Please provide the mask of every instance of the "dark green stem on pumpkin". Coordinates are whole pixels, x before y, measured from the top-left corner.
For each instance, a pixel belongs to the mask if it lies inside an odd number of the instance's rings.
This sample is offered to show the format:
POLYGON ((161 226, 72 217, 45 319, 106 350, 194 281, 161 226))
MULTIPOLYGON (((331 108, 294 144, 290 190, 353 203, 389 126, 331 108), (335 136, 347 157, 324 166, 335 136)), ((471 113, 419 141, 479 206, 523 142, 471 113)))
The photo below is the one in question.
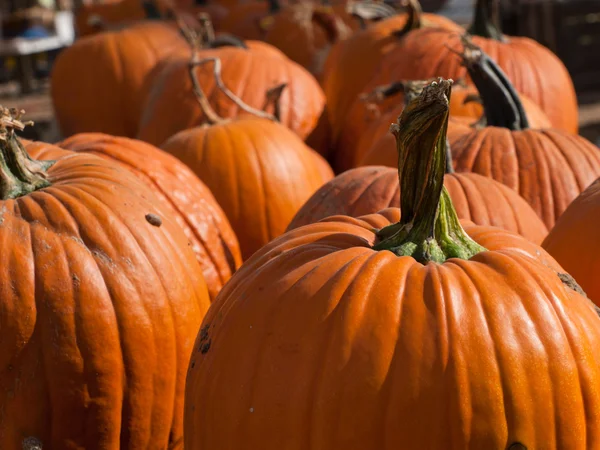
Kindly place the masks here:
POLYGON ((487 126, 503 127, 512 130, 520 130, 529 128, 529 123, 523 106, 519 96, 509 79, 495 62, 477 46, 463 36, 464 49, 461 56, 468 73, 479 92, 484 108, 484 113, 487 126))
POLYGON ((397 37, 403 37, 411 31, 421 28, 422 24, 422 15, 423 13, 422 8, 418 0, 407 0, 407 20, 403 28, 393 33, 397 37))
POLYGON ((142 7, 144 11, 147 20, 159 20, 163 18, 161 13, 155 1, 156 0, 147 0, 142 2, 142 7))
POLYGON ((500 41, 504 41, 504 39, 499 21, 499 0, 477 0, 475 8, 475 12, 473 22, 467 31, 472 35, 483 37, 500 41))
POLYGON ((452 257, 467 259, 485 249, 471 239, 462 228, 450 199, 443 185, 447 155, 446 136, 449 113, 449 100, 451 81, 441 79, 424 88, 421 94, 405 108, 396 125, 392 130, 396 137, 399 156, 398 170, 401 187, 401 204, 402 216, 400 222, 378 231, 379 242, 372 247, 376 250, 389 250, 400 256, 411 256, 421 263, 434 262, 441 263, 452 257))
POLYGON ((269 13, 272 14, 274 14, 280 12, 282 8, 279 0, 268 0, 269 9, 269 13))
POLYGON ((31 158, 19 140, 15 132, 23 130, 30 123, 24 123, 20 119, 23 112, 0 107, 0 200, 15 199, 51 185, 46 172, 54 163, 54 161, 38 161, 31 158))

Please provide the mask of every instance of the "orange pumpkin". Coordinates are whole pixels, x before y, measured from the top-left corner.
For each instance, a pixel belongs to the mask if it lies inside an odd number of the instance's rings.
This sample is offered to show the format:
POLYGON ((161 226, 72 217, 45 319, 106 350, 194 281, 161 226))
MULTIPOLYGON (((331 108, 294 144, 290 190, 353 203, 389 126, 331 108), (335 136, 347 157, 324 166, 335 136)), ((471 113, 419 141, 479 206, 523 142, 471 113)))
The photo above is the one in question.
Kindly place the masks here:
MULTIPOLYGON (((497 0, 477 0, 475 22, 470 30, 473 35, 473 42, 480 47, 500 66, 514 86, 517 92, 521 93, 539 105, 550 120, 553 127, 571 133, 578 133, 578 111, 576 94, 573 83, 565 66, 557 56, 534 40, 524 37, 514 37, 502 35, 498 28, 490 18, 488 11, 497 0)), ((460 52, 462 46, 460 37, 456 32, 439 29, 427 28, 409 33, 397 48, 394 55, 382 60, 382 64, 373 71, 376 84, 384 84, 394 79, 423 79, 440 76, 460 79, 466 76, 466 71, 456 53, 460 52)))
MULTIPOLYGON (((245 117, 234 120, 226 120, 218 116, 211 107, 197 78, 193 78, 199 97, 199 105, 208 121, 205 125, 179 132, 164 143, 163 149, 183 161, 211 190, 226 214, 239 240, 244 259, 248 258, 257 250, 271 240, 283 233, 293 216, 306 200, 324 183, 333 177, 332 171, 322 157, 310 149, 292 132, 275 121, 262 117, 245 117)), ((237 98, 233 97, 240 108, 253 112, 237 98)), ((218 85, 222 83, 217 72, 216 77, 218 85)), ((214 60, 208 59, 203 62, 209 62, 214 60)))
POLYGON ((63 135, 68 136, 82 132, 101 132, 120 136, 135 137, 138 131, 138 125, 142 110, 142 87, 146 77, 160 60, 172 53, 189 47, 174 25, 156 22, 148 22, 134 25, 121 31, 107 32, 77 40, 72 46, 61 52, 54 64, 51 79, 51 92, 54 109, 63 135))
POLYGON ((440 27, 457 33, 462 28, 450 20, 434 14, 421 13, 420 5, 417 0, 409 0, 407 13, 394 16, 376 23, 364 30, 355 32, 350 38, 339 42, 332 49, 325 64, 322 84, 327 100, 329 118, 332 128, 331 137, 333 146, 335 146, 348 112, 352 104, 362 92, 382 60, 402 42, 404 36, 412 29, 423 27, 440 27))
MULTIPOLYGON (((109 159, 117 165, 127 170, 143 181, 161 202, 162 207, 168 211, 185 233, 200 265, 208 286, 210 297, 214 299, 222 287, 241 263, 241 255, 238 241, 225 214, 206 185, 195 176, 191 170, 177 159, 153 146, 140 141, 95 133, 76 135, 60 143, 60 147, 80 153, 89 153, 109 159)), ((26 147, 34 158, 38 152, 34 149, 26 147)))
MULTIPOLYGON (((280 121, 304 139, 314 129, 324 107, 325 99, 322 91, 315 79, 303 68, 289 59, 281 57, 279 50, 265 51, 228 46, 214 49, 204 49, 197 54, 199 58, 219 58, 223 68, 222 74, 225 85, 246 103, 255 108, 262 108, 265 103, 265 91, 282 83, 288 85, 280 100, 280 121)), ((138 135, 138 138, 155 145, 160 145, 177 132, 202 124, 206 119, 195 97, 189 71, 190 60, 188 55, 180 55, 167 61, 151 86, 147 95, 138 135)), ((221 117, 234 118, 242 111, 217 87, 211 70, 203 65, 194 69, 196 74, 214 109, 221 117)))
POLYGON ((448 116, 448 102, 438 89, 427 90, 419 103, 406 109, 400 143, 408 150, 401 166, 402 220, 390 227, 398 233, 386 237, 386 226, 400 218, 398 208, 357 219, 340 215, 289 232, 264 247, 234 275, 208 313, 198 335, 187 378, 185 413, 185 449, 252 449, 277 450, 288 447, 356 450, 429 449, 477 449, 568 448, 583 450, 600 438, 600 416, 589 412, 600 409, 600 392, 595 381, 600 374, 600 322, 592 303, 561 280, 569 278, 541 247, 501 229, 460 224, 442 185, 444 162, 444 124, 448 116), (414 113, 428 109, 420 122, 414 113))
POLYGON ((280 10, 260 20, 259 25, 262 32, 260 38, 280 49, 291 59, 310 71, 317 79, 321 77, 326 58, 335 43, 350 36, 353 28, 357 30, 358 24, 346 11, 346 5, 325 6, 308 3, 300 3, 280 10))
POLYGON ((193 15, 202 13, 209 14, 213 22, 219 27, 219 21, 227 15, 227 10, 221 5, 215 4, 211 5, 197 6, 194 0, 173 1, 165 0, 142 1, 138 0, 121 0, 108 3, 94 3, 81 5, 76 11, 75 20, 75 27, 78 37, 82 37, 107 31, 128 27, 135 23, 146 19, 155 20, 193 15))
POLYGON ((448 130, 455 170, 476 172, 495 179, 515 190, 533 207, 549 229, 572 201, 600 175, 600 153, 598 148, 584 138, 556 129, 531 129, 522 105, 510 82, 499 68, 476 47, 466 47, 463 56, 471 77, 478 88, 485 105, 497 105, 493 108, 485 108, 487 127, 475 128, 463 126, 453 126, 448 130), (487 83, 489 78, 496 78, 498 83, 487 83))
POLYGON ((180 28, 190 45, 176 49, 167 57, 158 62, 146 77, 139 96, 141 100, 142 109, 155 89, 155 84, 162 83, 163 72, 168 74, 172 61, 189 62, 193 51, 200 55, 208 51, 208 56, 219 55, 221 49, 237 49, 241 51, 252 52, 254 56, 263 54, 269 57, 287 59, 283 53, 271 45, 260 41, 249 40, 245 41, 234 36, 223 33, 215 34, 212 22, 208 17, 203 16, 196 27, 192 28, 188 24, 180 22, 180 28))
MULTIPOLYGON (((511 189, 492 179, 473 173, 451 173, 445 174, 444 185, 448 191, 459 218, 481 226, 495 226, 519 234, 537 244, 541 243, 548 233, 547 228, 526 201, 511 189)), ((339 175, 321 187, 302 207, 288 226, 288 231, 335 215, 344 215, 355 217, 371 214, 399 204, 400 194, 397 169, 381 166, 369 166, 349 170, 339 175)))
MULTIPOLYGON (((378 95, 378 100, 375 110, 375 115, 371 110, 373 105, 365 101, 364 97, 357 99, 351 107, 339 138, 335 153, 336 157, 334 167, 339 171, 346 170, 351 167, 357 167, 369 151, 382 136, 382 132, 387 134, 387 128, 401 112, 404 106, 403 93, 405 84, 407 89, 412 89, 415 82, 403 81, 380 87, 368 87, 366 92, 371 92, 366 97, 378 95)), ((450 102, 450 117, 469 124, 475 123, 484 115, 482 102, 473 101, 478 95, 478 90, 473 86, 457 86, 453 87, 450 102)), ((520 98, 532 128, 547 128, 552 127, 550 121, 537 104, 521 94, 520 98)), ((390 137, 385 143, 391 142, 393 147, 394 139, 390 137)))
POLYGON ((63 449, 70 448, 176 448, 183 440, 183 399, 186 370, 194 339, 209 302, 205 280, 183 233, 150 190, 121 167, 93 155, 77 154, 49 145, 38 155, 42 160, 31 160, 13 131, 24 128, 18 117, 4 110, 0 114, 0 264, 0 303, 2 311, 2 419, 0 423, 0 449, 35 448, 63 449))
POLYGON ((600 283, 598 279, 600 264, 600 259, 597 254, 598 240, 598 229, 600 206, 600 179, 598 179, 580 194, 568 207, 559 219, 543 243, 543 247, 574 277, 589 297, 596 305, 600 305, 600 283))

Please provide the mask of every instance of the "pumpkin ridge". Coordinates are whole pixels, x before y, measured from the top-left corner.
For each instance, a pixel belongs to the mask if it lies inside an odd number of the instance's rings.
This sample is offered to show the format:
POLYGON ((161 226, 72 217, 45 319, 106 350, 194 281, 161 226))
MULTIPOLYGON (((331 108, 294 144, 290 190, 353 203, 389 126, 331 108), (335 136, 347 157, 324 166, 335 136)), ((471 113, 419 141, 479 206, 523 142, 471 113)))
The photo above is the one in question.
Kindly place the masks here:
POLYGON ((456 183, 459 187, 463 195, 462 195, 468 210, 469 217, 473 217, 472 209, 469 200, 469 193, 467 189, 463 183, 463 178, 459 176, 455 176, 456 173, 448 173, 445 175, 445 179, 450 178, 454 179, 456 183))
MULTIPOLYGON (((532 145, 529 147, 532 154, 540 157, 535 159, 536 169, 544 168, 546 173, 546 186, 550 186, 553 201, 550 210, 552 223, 555 223, 559 215, 559 206, 556 201, 559 197, 559 184, 552 182, 554 170, 558 168, 564 173, 567 167, 571 173, 571 177, 577 184, 577 181, 573 175, 570 162, 556 144, 550 140, 551 146, 547 145, 545 141, 545 133, 536 132, 532 136, 532 145), (546 151, 548 147, 554 147, 550 151, 546 151)), ((545 200, 543 204, 548 204, 545 200)), ((538 190, 538 196, 541 196, 538 190)), ((533 133, 526 133, 528 135, 533 133)))
MULTIPOLYGON (((258 173, 257 180, 261 187, 261 191, 266 205, 268 206, 260 209, 264 209, 264 226, 263 231, 266 232, 266 236, 265 243, 271 240, 273 235, 272 233, 270 219, 270 209, 267 200, 270 197, 267 194, 267 188, 265 180, 265 171, 261 159, 260 151, 257 146, 253 135, 246 134, 246 138, 250 144, 252 149, 251 151, 254 155, 258 169, 258 173)), ((269 141, 273 142, 272 136, 265 132, 262 136, 266 136, 269 141)), ((263 122, 259 122, 261 126, 263 122)))
MULTIPOLYGON (((512 212, 512 214, 516 228, 519 232, 520 235, 523 230, 523 227, 515 208, 510 208, 512 212)), ((511 203, 509 198, 506 194, 506 192, 502 189, 500 187, 505 185, 500 185, 502 186, 497 186, 497 190, 507 203, 511 203)))
MULTIPOLYGON (((256 70, 256 62, 255 58, 253 58, 250 52, 246 60, 248 62, 242 67, 246 70, 243 72, 243 76, 239 75, 238 79, 239 84, 237 86, 234 90, 230 88, 234 93, 235 91, 237 97, 241 99, 245 97, 247 94, 246 90, 248 87, 249 74, 256 70)), ((234 117, 239 117, 241 111, 238 105, 235 105, 236 111, 234 117)), ((261 68, 264 68, 264 65, 261 65, 261 68)), ((220 89, 216 90, 221 93, 220 89)), ((236 69, 239 70, 239 65, 236 69)), ((231 84, 230 80, 228 84, 231 84)))
MULTIPOLYGON (((166 282, 152 259, 148 257, 149 253, 141 244, 139 240, 128 225, 116 214, 113 213, 109 206, 102 200, 83 189, 81 191, 86 193, 92 201, 100 203, 104 208, 105 206, 108 215, 113 216, 113 220, 117 220, 123 230, 125 230, 129 236, 129 238, 136 246, 137 253, 142 255, 145 262, 158 283, 164 291, 162 297, 166 300, 164 305, 169 310, 169 322, 174 330, 179 325, 174 312, 172 299, 170 297, 167 293, 165 282, 166 282)), ((176 247, 170 233, 165 233, 166 241, 167 245, 169 245, 169 255, 176 254, 176 247)), ((170 344, 175 348, 175 353, 178 354, 181 352, 181 342, 175 337, 176 333, 171 333, 172 336, 170 344)), ((164 347, 165 339, 162 345, 158 345, 155 325, 150 327, 156 350, 162 347, 164 347)), ((173 365, 176 369, 171 381, 175 384, 177 384, 179 372, 180 372, 178 365, 177 358, 175 358, 173 365)), ((189 282, 193 282, 186 265, 184 264, 179 264, 180 266, 181 273, 184 273, 189 282)), ((141 305, 143 309, 145 318, 146 317, 150 323, 150 319, 151 315, 149 311, 147 302, 142 302, 141 305)), ((130 422, 123 419, 128 418, 126 414, 128 408, 126 407, 121 409, 123 414, 121 424, 130 422)), ((171 434, 173 431, 174 419, 173 412, 174 408, 169 408, 171 416, 171 434)), ((122 320, 117 320, 119 325, 119 340, 122 344, 122 335, 121 330, 123 329, 121 324, 122 320)), ((139 298, 143 298, 142 294, 138 289, 137 284, 136 283, 135 288, 139 298)), ((152 385, 156 387, 157 380, 155 375, 152 379, 152 385)), ((157 406, 155 398, 153 398, 151 402, 153 409, 157 406)), ((123 396, 123 403, 127 405, 128 396, 123 396)), ((199 305, 200 303, 200 299, 196 297, 194 302, 199 305)), ((153 423, 159 419, 154 417, 149 418, 153 423)), ((176 393, 174 393, 172 401, 175 405, 175 399, 176 393)), ((81 237, 82 241, 85 243, 84 237, 81 237)), ((88 209, 91 215, 92 212, 88 206, 88 209)), ((158 365, 155 357, 154 363, 158 365)), ((163 249, 159 248, 156 250, 160 251, 163 249)), ((162 217, 163 221, 167 218, 162 217)), ((127 367, 128 363, 123 365, 127 367)), ((89 200, 85 203, 88 205, 89 200)), ((97 260, 95 256, 93 260, 97 260)), ((124 357, 122 361, 126 361, 124 357)), ((180 387, 180 389, 184 389, 184 387, 180 387)), ((123 352, 124 355, 127 352, 123 352)), ((128 378, 126 373, 125 376, 128 378)))
MULTIPOLYGON (((535 271, 526 271, 529 277, 533 279, 539 288, 544 293, 553 315, 560 326, 560 330, 569 344, 568 348, 570 355, 569 355, 577 374, 577 378, 579 386, 581 408, 585 417, 589 416, 586 406, 585 396, 583 390, 585 385, 590 383, 582 382, 582 373, 580 369, 580 362, 582 359, 581 355, 576 355, 575 351, 579 346, 577 345, 581 340, 586 338, 585 334, 579 332, 575 339, 572 334, 572 326, 570 321, 565 319, 564 309, 556 304, 556 297, 552 293, 546 283, 540 280, 539 274, 535 271)), ((566 286, 560 277, 558 272, 555 272, 557 278, 561 281, 562 289, 570 296, 576 291, 566 286)), ((589 301, 589 308, 594 308, 593 302, 589 301)), ((519 255, 520 258, 527 258, 523 255, 519 255)), ((587 297, 581 295, 582 299, 587 297)), ((557 380, 551 380, 557 383, 557 380)), ((586 425, 586 431, 589 429, 586 425)), ((587 436, 592 433, 586 433, 587 436)))
MULTIPOLYGON (((231 165, 232 171, 231 170, 232 176, 228 178, 235 183, 235 188, 231 191, 236 193, 235 198, 234 218, 229 220, 235 220, 236 226, 233 230, 237 229, 237 225, 239 222, 239 217, 241 216, 243 207, 242 204, 241 184, 239 179, 241 175, 237 166, 234 149, 236 148, 234 137, 229 131, 226 124, 219 131, 225 135, 230 144, 228 147, 229 151, 227 157, 231 165)), ((206 148, 210 145, 208 137, 210 136, 208 132, 204 134, 202 148, 206 148)))
MULTIPOLYGON (((87 261, 93 262, 96 274, 102 281, 102 286, 97 287, 98 291, 102 289, 107 294, 110 290, 105 275, 106 268, 102 268, 98 260, 100 254, 106 255, 105 251, 92 245, 76 229, 77 235, 70 235, 54 228, 49 228, 48 231, 62 247, 63 251, 63 256, 66 256, 66 251, 64 245, 64 239, 71 239, 75 238, 76 242, 83 246, 89 256, 87 261)), ((106 305, 110 304, 112 308, 112 315, 114 322, 118 328, 118 333, 119 346, 121 353, 117 359, 124 362, 119 369, 127 381, 128 377, 125 370, 128 360, 124 351, 122 320, 120 320, 113 299, 109 294, 105 296, 103 304, 106 305)), ((69 208, 59 196, 64 195, 71 201, 78 199, 56 186, 52 191, 39 193, 49 196, 59 204, 65 215, 68 215, 73 222, 77 222, 69 208)), ((36 236, 34 239, 34 231, 32 225, 36 225, 36 222, 28 223, 28 228, 30 229, 32 245, 41 239, 36 236)), ((33 196, 28 196, 28 200, 37 204, 40 210, 45 213, 39 201, 40 194, 33 196)), ((69 272, 69 279, 73 279, 74 272, 70 264, 66 264, 69 272)), ((38 257, 32 247, 33 263, 34 267, 37 265, 38 257)), ((95 218, 98 217, 86 206, 86 214, 95 218)), ((120 410, 126 402, 124 394, 120 399, 120 410)), ((76 341, 81 341, 77 337, 79 333, 77 331, 79 327, 74 323, 76 341)), ((77 187, 77 191, 83 192, 91 198, 94 196, 77 187)), ((40 311, 44 309, 39 307, 36 295, 36 300, 37 310, 40 311)), ((73 297, 73 308, 76 309, 77 302, 73 297)), ((77 349, 81 352, 81 346, 76 342, 77 349)), ((107 213, 114 217, 111 210, 107 209, 107 213)), ((136 289, 139 299, 143 296, 136 289)), ((41 358, 43 362, 44 366, 46 366, 45 358, 41 358)), ((84 358, 82 354, 82 359, 89 362, 89 358, 84 358)), ((38 222, 37 226, 45 226, 38 222)), ((85 363, 82 369, 85 373, 85 363)), ((94 381, 94 376, 89 378, 94 381)), ((44 321, 41 322, 43 327, 44 321)), ((52 426, 52 430, 56 431, 52 426)))
MULTIPOLYGON (((110 47, 112 56, 111 60, 118 61, 118 69, 116 63, 112 68, 118 73, 115 78, 125 85, 129 83, 124 83, 126 75, 125 66, 121 49, 117 42, 117 33, 110 33, 110 47)), ((118 102, 119 106, 116 110, 120 111, 120 115, 123 121, 122 128, 124 135, 130 135, 130 132, 135 130, 129 130, 128 118, 124 116, 123 112, 129 110, 128 100, 122 95, 118 95, 118 102)), ((134 131, 137 133, 137 130, 134 131)))
MULTIPOLYGON (((327 389, 324 385, 325 378, 320 376, 312 377, 311 385, 307 392, 314 395, 306 395, 306 413, 309 418, 306 436, 310 439, 315 431, 318 432, 322 425, 319 419, 319 406, 316 400, 318 397, 317 393, 327 389)), ((331 321, 325 323, 325 329, 321 332, 326 338, 330 345, 324 345, 320 347, 318 352, 312 358, 312 362, 319 364, 311 366, 319 368, 315 371, 320 375, 325 373, 328 361, 331 361, 331 350, 336 332, 336 323, 331 321)), ((340 307, 341 300, 348 291, 352 281, 349 281, 335 296, 335 302, 330 296, 330 301, 336 305, 332 308, 329 308, 328 315, 329 319, 334 318, 336 313, 340 307)), ((357 260, 364 258, 364 254, 360 254, 352 257, 348 260, 338 269, 333 277, 341 277, 345 271, 350 271, 353 265, 358 265, 357 260)), ((312 273, 317 271, 326 263, 328 255, 320 258, 317 264, 293 284, 288 291, 312 273)), ((319 299, 322 291, 329 288, 330 281, 329 280, 317 289, 314 294, 315 299, 319 299)), ((355 276, 359 273, 358 267, 354 272, 355 276)), ((348 277, 352 280, 355 277, 348 277)))
MULTIPOLYGON (((176 211, 187 226, 190 233, 207 249, 207 242, 201 234, 195 232, 195 228, 189 219, 188 215, 168 196, 163 188, 156 182, 154 177, 137 170, 135 176, 147 180, 160 195, 163 200, 167 203, 176 211)), ((215 269, 214 272, 218 278, 222 285, 226 282, 220 270, 218 270, 219 266, 218 262, 214 257, 212 252, 206 251, 202 254, 208 258, 215 269)), ((118 162, 132 169, 137 169, 136 166, 123 158, 119 158, 118 162)), ((215 227, 218 231, 219 241, 223 244, 222 247, 226 252, 227 247, 226 242, 223 238, 221 231, 219 227, 215 227)), ((101 153, 92 150, 84 152, 100 157, 101 153)), ((228 260, 228 264, 233 273, 235 270, 235 263, 228 260)), ((210 220, 215 224, 213 215, 210 215, 210 220)))
MULTIPOLYGON (((354 209, 363 197, 365 195, 369 193, 369 189, 378 181, 378 177, 373 177, 368 185, 362 185, 361 187, 363 188, 361 193, 353 200, 353 209, 349 211, 347 215, 353 216, 354 218, 355 214, 355 210, 354 209)), ((393 189, 392 191, 392 198, 393 196, 393 189)))
MULTIPOLYGON (((521 178, 523 175, 520 169, 521 167, 521 163, 520 152, 518 151, 518 147, 515 133, 510 133, 509 131, 508 136, 509 136, 508 140, 511 144, 511 148, 513 155, 514 153, 516 170, 518 175, 516 178, 516 186, 508 186, 514 190, 521 195, 521 190, 522 182, 521 178)), ((499 179, 503 180, 503 176, 499 179)), ((490 149, 492 144, 490 143, 490 149)))
MULTIPOLYGON (((573 164, 567 157, 563 147, 559 145, 556 139, 555 132, 551 129, 546 130, 541 130, 541 134, 551 142, 553 146, 557 149, 557 153, 564 159, 564 162, 573 173, 573 164)), ((577 147, 581 148, 583 147, 579 141, 569 134, 561 134, 560 137, 566 137, 570 142, 573 147, 577 147)), ((583 192, 591 183, 584 185, 582 180, 581 180, 573 174, 573 179, 576 183, 580 191, 583 192)), ((588 152, 583 152, 585 158, 587 163, 594 163, 589 157, 588 152)))
MULTIPOLYGON (((546 98, 548 94, 545 91, 545 84, 541 78, 539 72, 532 67, 532 66, 537 59, 533 45, 525 45, 515 48, 513 46, 513 51, 517 50, 522 54, 528 52, 529 56, 523 55, 523 64, 527 60, 528 73, 535 79, 535 83, 527 83, 528 87, 532 85, 536 86, 536 92, 535 99, 543 111, 545 112, 548 107, 548 99, 546 98)), ((523 85, 523 82, 518 84, 523 85)))

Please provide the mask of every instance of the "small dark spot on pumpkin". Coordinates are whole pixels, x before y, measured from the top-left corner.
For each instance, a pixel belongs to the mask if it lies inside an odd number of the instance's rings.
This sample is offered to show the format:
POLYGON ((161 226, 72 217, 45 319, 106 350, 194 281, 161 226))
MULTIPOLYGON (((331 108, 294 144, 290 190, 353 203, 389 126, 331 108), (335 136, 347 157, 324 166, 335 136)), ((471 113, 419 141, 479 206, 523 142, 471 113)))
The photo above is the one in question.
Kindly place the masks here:
POLYGON ((72 280, 75 287, 78 287, 80 285, 80 281, 79 277, 75 274, 72 274, 72 280))
POLYGON ((162 219, 157 215, 150 213, 148 215, 147 213, 145 217, 147 221, 147 222, 154 226, 159 227, 162 225, 162 219))
POLYGON ((566 286, 587 298, 587 295, 573 277, 567 273, 557 273, 557 275, 562 282, 566 286))
POLYGON ((190 366, 192 370, 193 369, 195 368, 195 361, 192 361, 190 366))
POLYGON ((8 365, 7 368, 8 371, 12 371, 13 370, 13 366, 12 365, 8 365))
POLYGON ((202 354, 206 354, 209 350, 211 346, 211 341, 210 339, 202 346, 201 351, 202 354))
POLYGON ((208 337, 208 333, 210 326, 210 324, 206 324, 208 325, 203 326, 200 331, 200 342, 201 342, 205 341, 208 337))

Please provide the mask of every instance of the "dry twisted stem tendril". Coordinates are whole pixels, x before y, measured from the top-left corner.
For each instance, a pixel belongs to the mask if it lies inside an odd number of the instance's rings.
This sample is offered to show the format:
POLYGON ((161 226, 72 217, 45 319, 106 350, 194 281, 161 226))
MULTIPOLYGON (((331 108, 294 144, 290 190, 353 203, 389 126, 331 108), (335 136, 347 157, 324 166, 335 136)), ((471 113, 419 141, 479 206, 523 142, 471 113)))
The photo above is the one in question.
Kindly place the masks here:
POLYGON ((288 84, 284 82, 277 85, 267 90, 263 107, 261 108, 264 112, 272 103, 274 111, 273 114, 277 121, 281 122, 281 107, 280 102, 281 96, 288 84))
POLYGON ((252 107, 246 104, 226 87, 221 77, 222 65, 220 58, 214 57, 203 58, 198 60, 198 55, 196 51, 189 64, 190 74, 194 92, 209 121, 213 123, 218 123, 222 120, 210 106, 207 98, 201 87, 196 73, 194 69, 210 62, 214 62, 213 73, 216 84, 223 93, 242 110, 258 117, 273 121, 277 121, 276 117, 270 114, 252 107))
POLYGON ((18 110, 15 108, 6 108, 0 106, 0 140, 7 140, 12 134, 14 130, 22 131, 27 126, 33 125, 33 121, 24 122, 20 120, 26 111, 22 110, 18 110))

